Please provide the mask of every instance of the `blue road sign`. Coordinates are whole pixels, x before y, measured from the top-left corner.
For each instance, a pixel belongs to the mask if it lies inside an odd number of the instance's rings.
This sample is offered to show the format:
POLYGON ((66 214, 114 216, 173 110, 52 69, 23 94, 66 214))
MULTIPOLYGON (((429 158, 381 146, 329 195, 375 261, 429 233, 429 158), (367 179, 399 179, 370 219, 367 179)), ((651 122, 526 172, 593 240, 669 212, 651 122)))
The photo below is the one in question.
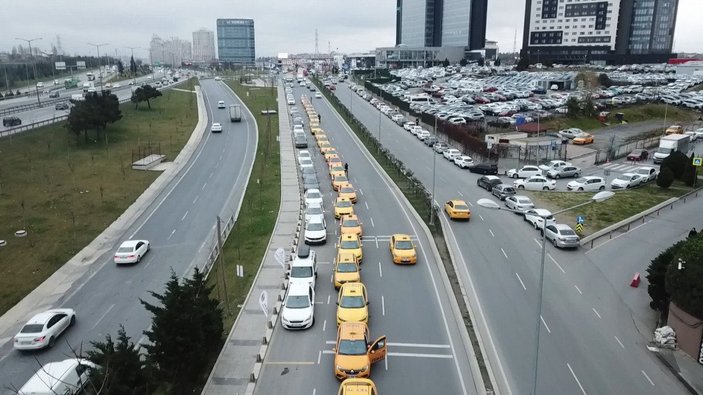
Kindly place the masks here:
POLYGON ((576 220, 577 224, 584 224, 585 222, 585 217, 583 216, 577 216, 576 220))

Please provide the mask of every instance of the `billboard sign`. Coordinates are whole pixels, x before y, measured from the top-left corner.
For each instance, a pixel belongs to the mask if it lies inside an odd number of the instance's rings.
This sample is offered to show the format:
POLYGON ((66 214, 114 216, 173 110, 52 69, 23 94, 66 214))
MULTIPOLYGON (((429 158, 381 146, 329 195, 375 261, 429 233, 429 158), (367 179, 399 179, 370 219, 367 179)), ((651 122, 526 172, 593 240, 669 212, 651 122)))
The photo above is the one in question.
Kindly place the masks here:
POLYGON ((66 63, 64 62, 55 62, 55 69, 58 70, 66 70, 66 63))
POLYGON ((82 70, 86 68, 86 66, 85 61, 77 61, 76 64, 77 69, 82 70))

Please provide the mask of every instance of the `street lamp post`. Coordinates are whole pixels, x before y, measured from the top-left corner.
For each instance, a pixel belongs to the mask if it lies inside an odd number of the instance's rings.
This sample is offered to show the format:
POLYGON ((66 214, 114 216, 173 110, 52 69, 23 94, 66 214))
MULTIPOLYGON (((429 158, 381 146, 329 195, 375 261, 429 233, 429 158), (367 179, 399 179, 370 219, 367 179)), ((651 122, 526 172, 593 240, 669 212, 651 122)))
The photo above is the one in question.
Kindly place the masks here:
POLYGON ((42 40, 41 36, 38 38, 28 39, 20 38, 16 38, 16 40, 24 41, 28 43, 31 58, 33 67, 33 71, 35 82, 35 88, 37 96, 37 101, 39 105, 41 105, 40 101, 39 92, 37 84, 38 83, 37 79, 36 66, 34 59, 31 43, 32 43, 32 41, 42 40))
MULTIPOLYGON (((432 186, 430 206, 430 225, 434 225, 434 211, 435 191, 436 169, 436 158, 437 154, 433 147, 430 147, 433 155, 433 163, 432 182, 432 186)), ((435 145, 438 141, 437 136, 437 117, 435 113, 434 118, 434 131, 435 145)))
MULTIPOLYGON (((539 347, 540 343, 542 302, 543 296, 544 273, 546 250, 546 233, 544 230, 546 223, 546 217, 539 216, 542 218, 542 234, 541 257, 539 275, 538 298, 538 306, 536 320, 534 363, 533 395, 537 394, 538 375, 539 347)), ((585 206, 594 202, 602 202, 614 196, 614 192, 610 191, 602 191, 593 195, 591 199, 583 203, 551 213, 552 216, 585 206)), ((482 198, 477 201, 478 205, 485 208, 503 210, 518 213, 522 213, 521 211, 504 208, 491 199, 482 198)))
MULTIPOLYGON (((380 151, 381 143, 381 108, 379 105, 379 114, 378 133, 378 147, 380 151)), ((383 90, 379 90, 380 94, 381 101, 383 100, 382 95, 383 97, 383 90)))
POLYGON ((96 44, 89 43, 87 44, 96 47, 97 51, 97 55, 99 64, 99 77, 101 92, 103 91, 103 82, 102 67, 99 49, 102 46, 110 45, 108 43, 96 44))

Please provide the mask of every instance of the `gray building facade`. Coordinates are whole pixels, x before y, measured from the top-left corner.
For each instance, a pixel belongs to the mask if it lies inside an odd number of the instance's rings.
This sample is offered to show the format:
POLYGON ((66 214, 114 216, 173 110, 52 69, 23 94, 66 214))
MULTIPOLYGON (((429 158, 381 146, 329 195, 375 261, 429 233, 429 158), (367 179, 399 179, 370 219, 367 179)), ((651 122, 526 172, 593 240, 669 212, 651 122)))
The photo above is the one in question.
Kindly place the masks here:
POLYGON ((217 38, 218 58, 220 62, 231 63, 238 65, 255 65, 255 38, 254 21, 251 19, 217 19, 217 38))

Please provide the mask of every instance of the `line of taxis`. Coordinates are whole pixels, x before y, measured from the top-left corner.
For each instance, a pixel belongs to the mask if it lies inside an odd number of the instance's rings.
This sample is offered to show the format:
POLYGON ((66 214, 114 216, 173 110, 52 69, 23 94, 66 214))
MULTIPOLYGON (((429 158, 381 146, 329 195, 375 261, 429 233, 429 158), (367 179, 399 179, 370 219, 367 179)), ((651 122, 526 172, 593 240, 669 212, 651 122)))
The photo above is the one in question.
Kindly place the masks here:
MULTIPOLYGON (((318 115, 308 97, 303 95, 301 101, 307 115, 311 131, 321 155, 325 158, 329 173, 333 190, 337 192, 337 196, 334 200, 334 216, 339 222, 339 238, 336 244, 337 252, 334 264, 333 284, 338 293, 336 318, 337 326, 337 338, 334 349, 334 375, 342 381, 339 390, 339 395, 359 394, 378 394, 375 384, 370 379, 371 365, 386 358, 387 352, 386 336, 382 336, 374 340, 370 337, 369 322, 369 299, 366 287, 361 280, 360 267, 363 261, 362 234, 362 224, 354 209, 359 197, 347 174, 347 166, 342 161, 338 152, 331 144, 325 131, 321 129, 318 115)), ((389 249, 392 260, 395 264, 417 264, 417 255, 415 246, 408 234, 395 234, 390 237, 389 249)))

